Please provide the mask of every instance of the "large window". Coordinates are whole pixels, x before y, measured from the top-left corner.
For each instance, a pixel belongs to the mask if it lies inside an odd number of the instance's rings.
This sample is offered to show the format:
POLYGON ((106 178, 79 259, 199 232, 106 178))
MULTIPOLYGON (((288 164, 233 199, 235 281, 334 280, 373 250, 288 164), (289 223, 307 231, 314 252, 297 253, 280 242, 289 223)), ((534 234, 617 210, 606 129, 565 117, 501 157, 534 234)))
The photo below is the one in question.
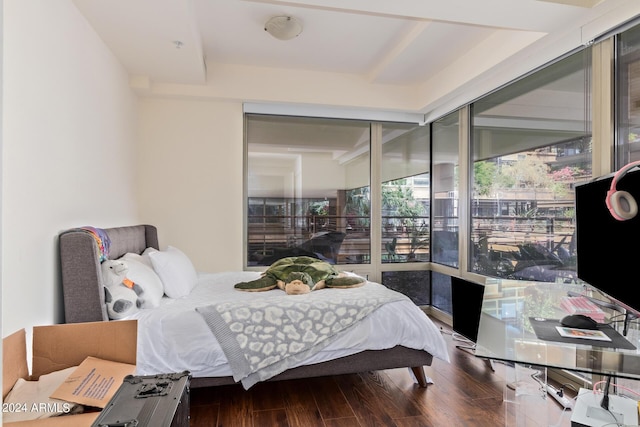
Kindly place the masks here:
POLYGON ((337 264, 370 263, 370 192, 370 123, 359 121, 260 115, 246 115, 247 164, 247 233, 247 265, 269 265, 281 257, 309 255, 337 264))
POLYGON ((640 160, 640 26, 619 34, 618 53, 618 60, 616 86, 618 132, 616 158, 619 168, 628 162, 640 160))
POLYGON ((471 199, 471 229, 470 270, 483 275, 514 279, 545 281, 575 281, 574 224, 574 185, 591 177, 590 91, 589 84, 590 55, 587 49, 551 65, 505 88, 487 96, 472 105, 472 131, 473 179, 471 199))
POLYGON ((433 200, 432 261, 438 263, 458 268, 459 260, 458 238, 459 232, 458 220, 459 210, 458 176, 459 148, 459 112, 454 112, 433 123, 433 200))
MULTIPOLYGON (((265 266, 284 256, 311 255, 335 264, 360 264, 378 280, 411 296, 416 302, 450 310, 449 283, 441 277, 453 274, 458 267, 483 276, 520 280, 568 282, 577 281, 574 226, 574 186, 592 178, 591 93, 591 48, 587 48, 539 70, 425 126, 403 123, 246 114, 247 172, 247 265, 265 266), (462 144, 469 142, 469 153, 462 144)), ((619 53, 625 66, 620 68, 618 93, 622 100, 618 112, 620 160, 640 159, 640 114, 636 115, 635 80, 640 80, 640 49, 640 34, 630 32, 623 35, 619 53)))
POLYGON ((381 193, 382 263, 399 262, 429 261, 429 214, 430 180, 429 173, 430 163, 429 126, 384 123, 382 127, 381 193))

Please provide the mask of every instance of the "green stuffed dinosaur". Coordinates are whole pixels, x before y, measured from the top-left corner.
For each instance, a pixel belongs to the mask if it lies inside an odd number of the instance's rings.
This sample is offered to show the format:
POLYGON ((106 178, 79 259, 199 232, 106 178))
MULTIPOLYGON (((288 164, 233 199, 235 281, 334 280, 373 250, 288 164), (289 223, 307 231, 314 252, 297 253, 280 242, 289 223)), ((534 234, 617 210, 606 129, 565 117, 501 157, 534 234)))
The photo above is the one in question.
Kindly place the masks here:
POLYGON ((277 287, 283 290, 289 295, 305 294, 325 287, 338 288, 349 288, 361 286, 367 281, 361 277, 338 272, 331 264, 308 256, 282 258, 275 262, 264 272, 260 278, 252 281, 235 284, 236 289, 244 291, 258 292, 270 290, 277 287))

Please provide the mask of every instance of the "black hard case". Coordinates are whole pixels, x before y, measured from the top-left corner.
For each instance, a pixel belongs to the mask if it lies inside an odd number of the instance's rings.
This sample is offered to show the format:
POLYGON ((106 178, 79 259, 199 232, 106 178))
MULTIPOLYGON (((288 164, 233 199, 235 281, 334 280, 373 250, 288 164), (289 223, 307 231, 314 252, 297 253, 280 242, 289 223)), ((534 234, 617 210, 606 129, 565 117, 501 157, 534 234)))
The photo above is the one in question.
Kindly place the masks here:
POLYGON ((189 427, 190 405, 190 386, 191 374, 186 371, 181 373, 162 374, 149 376, 137 376, 129 375, 124 378, 123 383, 92 425, 92 427, 189 427))

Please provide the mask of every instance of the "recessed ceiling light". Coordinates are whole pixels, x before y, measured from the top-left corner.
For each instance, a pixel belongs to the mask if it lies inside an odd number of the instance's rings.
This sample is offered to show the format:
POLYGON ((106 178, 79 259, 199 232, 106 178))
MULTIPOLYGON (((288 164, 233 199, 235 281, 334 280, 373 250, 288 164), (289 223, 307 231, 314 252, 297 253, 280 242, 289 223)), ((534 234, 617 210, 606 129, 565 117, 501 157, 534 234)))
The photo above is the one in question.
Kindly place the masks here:
POLYGON ((298 36, 302 31, 302 25, 296 18, 289 16, 276 16, 269 19, 265 24, 264 30, 279 40, 289 40, 298 36))

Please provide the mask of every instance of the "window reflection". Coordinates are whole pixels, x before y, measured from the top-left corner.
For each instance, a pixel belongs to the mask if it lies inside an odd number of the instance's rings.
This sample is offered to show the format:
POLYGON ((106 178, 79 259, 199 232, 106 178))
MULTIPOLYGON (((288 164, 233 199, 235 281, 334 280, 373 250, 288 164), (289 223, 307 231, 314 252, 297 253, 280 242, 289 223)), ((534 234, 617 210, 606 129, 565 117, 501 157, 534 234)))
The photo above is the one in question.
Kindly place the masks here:
POLYGON ((636 27, 623 33, 619 36, 618 51, 619 64, 617 68, 616 89, 618 112, 618 128, 617 163, 620 167, 632 161, 640 161, 640 27, 636 27))
POLYGON ((473 104, 473 176, 471 200, 471 271, 490 276, 522 280, 571 282, 577 280, 576 273, 574 222, 574 199, 573 186, 591 178, 591 140, 588 101, 589 51, 585 50, 556 63, 473 104))
POLYGON ((432 243, 432 261, 441 264, 457 267, 459 262, 459 246, 458 242, 459 228, 458 222, 459 196, 458 188, 459 180, 457 169, 459 162, 459 116, 457 111, 435 122, 433 126, 433 194, 434 194, 432 243))
POLYGON ((429 222, 430 182, 429 174, 430 162, 429 128, 425 126, 398 124, 383 124, 381 173, 382 237, 382 263, 428 261, 429 257, 429 222))
POLYGON ((246 115, 248 216, 247 221, 247 265, 269 265, 278 259, 288 256, 313 256, 334 264, 370 263, 370 240, 369 236, 370 216, 369 182, 370 170, 370 122, 343 120, 262 115, 246 115))

